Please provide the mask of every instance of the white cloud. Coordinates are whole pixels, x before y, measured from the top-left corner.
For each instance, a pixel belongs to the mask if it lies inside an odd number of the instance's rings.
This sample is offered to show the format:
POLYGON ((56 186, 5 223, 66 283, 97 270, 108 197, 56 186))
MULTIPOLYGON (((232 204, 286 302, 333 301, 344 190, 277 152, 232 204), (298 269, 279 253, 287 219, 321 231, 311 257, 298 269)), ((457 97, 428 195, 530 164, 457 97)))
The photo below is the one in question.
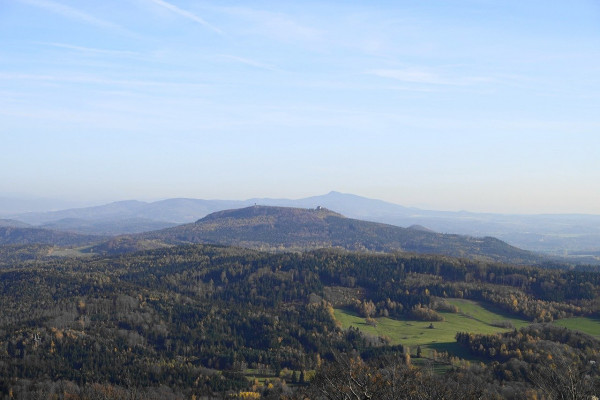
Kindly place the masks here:
POLYGON ((54 13, 70 19, 105 29, 116 31, 123 33, 128 33, 125 29, 118 25, 108 21, 99 18, 63 4, 47 0, 19 0, 23 3, 42 8, 54 13))
POLYGON ((214 57, 218 59, 228 60, 243 64, 257 68, 262 69, 273 71, 277 71, 278 69, 271 65, 259 62, 255 60, 237 56, 231 55, 221 54, 214 57))
POLYGON ((183 81, 138 80, 136 79, 112 79, 97 75, 85 74, 44 75, 42 74, 32 74, 5 72, 0 72, 0 80, 12 81, 19 80, 33 82, 64 83, 79 84, 85 85, 86 84, 106 86, 133 87, 152 87, 175 88, 189 89, 194 88, 207 88, 206 84, 191 82, 187 80, 183 81))
POLYGON ((200 17, 188 11, 182 9, 174 5, 163 0, 151 0, 153 3, 163 7, 183 17, 198 23, 213 31, 222 35, 222 31, 218 28, 212 25, 200 17))
POLYGON ((414 83, 436 85, 455 85, 457 86, 474 84, 489 81, 489 78, 473 77, 455 77, 445 76, 429 69, 409 68, 405 68, 401 69, 377 69, 368 71, 368 74, 374 75, 379 77, 392 79, 410 83, 414 83))
POLYGON ((137 57, 141 54, 134 52, 130 51, 114 50, 103 49, 88 47, 67 44, 63 43, 45 42, 38 42, 43 45, 72 50, 84 53, 102 55, 107 55, 127 57, 137 57))
POLYGON ((242 7, 230 7, 218 9, 232 16, 240 18, 250 23, 242 29, 247 33, 260 34, 276 40, 285 41, 303 41, 314 42, 322 39, 322 31, 302 24, 298 22, 289 16, 283 13, 260 10, 242 7))

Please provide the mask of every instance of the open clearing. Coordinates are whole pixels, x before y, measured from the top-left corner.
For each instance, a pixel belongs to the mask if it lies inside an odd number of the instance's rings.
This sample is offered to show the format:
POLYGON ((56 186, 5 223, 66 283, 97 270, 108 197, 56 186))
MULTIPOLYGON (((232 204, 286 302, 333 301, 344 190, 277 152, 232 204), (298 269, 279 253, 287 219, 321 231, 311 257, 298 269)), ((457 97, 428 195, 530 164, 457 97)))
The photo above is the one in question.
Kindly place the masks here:
POLYGON ((568 328, 573 330, 577 330, 600 339, 600 319, 589 317, 574 317, 572 318, 568 318, 555 321, 554 324, 568 328))
POLYGON ((448 351, 460 356, 466 356, 456 344, 455 339, 456 332, 468 332, 488 334, 499 332, 504 332, 510 330, 490 325, 499 321, 508 321, 517 329, 530 323, 525 320, 505 313, 488 305, 473 301, 461 299, 447 299, 449 303, 456 305, 459 309, 458 313, 441 312, 445 320, 438 322, 419 321, 406 319, 395 319, 383 317, 377 319, 377 327, 368 325, 365 320, 352 311, 345 309, 335 309, 335 318, 341 323, 343 328, 356 327, 366 333, 378 336, 384 336, 390 339, 391 344, 400 344, 410 347, 413 355, 417 346, 421 346, 425 354, 434 349, 438 351, 448 351), (429 328, 432 323, 434 328, 429 328))
MULTIPOLYGON (((425 354, 429 354, 431 350, 446 351, 465 358, 473 358, 455 343, 455 336, 457 332, 468 332, 486 334, 509 331, 510 330, 491 325, 501 321, 509 322, 518 329, 527 325, 531 322, 510 314, 491 305, 470 300, 460 299, 446 299, 446 301, 458 307, 459 313, 439 312, 446 320, 439 322, 430 322, 405 319, 395 319, 383 317, 376 318, 377 326, 368 325, 364 319, 349 309, 335 309, 335 316, 345 329, 351 326, 359 328, 362 332, 377 336, 389 337, 391 345, 400 344, 411 348, 411 353, 414 354, 417 346, 421 346, 425 354), (429 328, 432 323, 434 328, 429 328)), ((574 317, 555 321, 553 323, 573 330, 577 330, 600 339, 600 319, 589 317, 574 317)))

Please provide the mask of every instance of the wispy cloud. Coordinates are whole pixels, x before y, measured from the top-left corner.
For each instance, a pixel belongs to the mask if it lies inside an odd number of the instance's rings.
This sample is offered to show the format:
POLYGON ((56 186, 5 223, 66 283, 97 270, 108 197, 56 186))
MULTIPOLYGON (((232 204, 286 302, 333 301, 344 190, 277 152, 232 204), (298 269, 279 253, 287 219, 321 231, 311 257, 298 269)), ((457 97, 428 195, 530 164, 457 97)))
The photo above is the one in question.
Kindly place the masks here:
POLYGON ((44 82, 56 84, 64 83, 68 84, 95 85, 100 85, 104 86, 109 85, 123 87, 159 87, 182 88, 186 89, 195 88, 204 88, 208 85, 201 83, 197 83, 186 81, 171 81, 124 79, 113 79, 95 75, 73 75, 71 74, 61 75, 24 74, 22 73, 0 72, 0 81, 4 80, 11 81, 19 80, 33 82, 44 82))
POLYGON ((182 9, 174 5, 163 0, 151 0, 153 3, 163 7, 181 16, 198 23, 211 30, 217 33, 222 34, 223 32, 218 28, 209 23, 202 18, 191 12, 182 9))
POLYGON ((128 51, 107 49, 103 49, 88 47, 73 45, 64 43, 46 42, 36 42, 42 45, 60 48, 66 49, 88 54, 107 55, 126 57, 138 57, 142 55, 136 52, 128 51))
POLYGON ((242 31, 245 33, 260 34, 276 40, 288 42, 295 41, 315 42, 323 40, 323 32, 319 30, 301 23, 294 18, 284 13, 261 10, 243 7, 224 7, 217 10, 236 18, 243 19, 242 31))
POLYGON ((259 62, 255 60, 237 56, 231 55, 221 54, 214 57, 217 59, 228 60, 247 65, 253 67, 273 71, 277 71, 278 69, 271 65, 259 62))
POLYGON ((45 9, 51 12, 73 20, 95 26, 101 28, 124 33, 130 33, 122 27, 116 24, 96 17, 79 10, 63 4, 47 0, 20 0, 22 3, 45 9))
POLYGON ((377 69, 368 71, 368 74, 374 75, 379 77, 392 79, 404 82, 413 83, 435 85, 452 85, 456 86, 469 85, 489 81, 489 78, 473 77, 457 77, 447 76, 428 69, 410 68, 406 68, 402 69, 377 69))

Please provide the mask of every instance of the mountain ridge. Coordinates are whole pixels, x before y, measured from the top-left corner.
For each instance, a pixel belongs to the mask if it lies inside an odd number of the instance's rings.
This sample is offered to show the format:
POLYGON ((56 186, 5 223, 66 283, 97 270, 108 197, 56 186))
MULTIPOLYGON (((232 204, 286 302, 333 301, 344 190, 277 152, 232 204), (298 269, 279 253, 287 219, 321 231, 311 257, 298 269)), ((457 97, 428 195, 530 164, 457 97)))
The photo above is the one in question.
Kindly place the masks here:
POLYGON ((486 237, 479 238, 452 234, 444 234, 422 229, 403 228, 392 225, 354 219, 322 207, 307 209, 299 208, 264 206, 255 205, 245 208, 215 212, 195 222, 153 232, 148 232, 130 236, 141 241, 150 242, 162 242, 172 245, 196 243, 217 244, 262 250, 281 251, 301 251, 332 247, 354 251, 387 252, 399 251, 427 254, 437 254, 491 261, 523 263, 530 264, 540 262, 541 258, 533 253, 512 246, 496 238, 486 237))
MULTIPOLYGON (((37 226, 66 218, 99 219, 99 215, 106 219, 132 220, 136 218, 148 219, 164 224, 174 224, 191 223, 213 212, 228 209, 240 208, 256 204, 278 206, 312 208, 319 206, 335 210, 349 217, 400 226, 420 225, 437 232, 477 236, 493 236, 518 247, 559 256, 574 254, 597 254, 600 249, 600 216, 583 214, 553 214, 523 215, 442 211, 426 210, 398 205, 380 200, 334 191, 325 194, 296 200, 284 199, 256 198, 245 200, 208 200, 184 198, 175 198, 146 203, 134 201, 116 202, 101 206, 65 210, 45 213, 30 213, 13 215, 8 217, 37 226)), ((111 232, 115 234, 126 234, 135 231, 138 227, 123 225, 123 229, 111 232)), ((88 230, 84 233, 106 233, 102 226, 95 232, 88 230)))
POLYGON ((321 219, 327 216, 345 217, 343 215, 322 207, 318 207, 313 209, 304 209, 297 207, 267 206, 259 205, 252 206, 238 209, 233 209, 214 212, 195 222, 200 224, 204 221, 216 220, 224 218, 243 218, 258 217, 262 216, 266 217, 271 216, 281 216, 292 217, 304 214, 304 217, 309 216, 317 219, 321 219))

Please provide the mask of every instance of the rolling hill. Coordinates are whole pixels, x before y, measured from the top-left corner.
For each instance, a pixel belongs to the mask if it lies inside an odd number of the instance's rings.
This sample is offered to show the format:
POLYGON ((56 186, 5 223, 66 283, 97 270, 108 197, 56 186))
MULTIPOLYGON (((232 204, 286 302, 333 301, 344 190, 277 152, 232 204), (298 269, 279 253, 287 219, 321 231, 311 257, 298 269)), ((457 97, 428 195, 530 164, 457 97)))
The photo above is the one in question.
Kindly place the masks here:
POLYGON ((75 233, 29 227, 16 227, 0 226, 0 245, 19 245, 42 244, 47 244, 67 247, 76 246, 82 246, 106 240, 106 237, 93 235, 85 235, 75 233))
POLYGON ((240 207, 253 204, 247 201, 210 200, 177 198, 152 202, 145 202, 133 200, 113 202, 108 204, 90 207, 68 209, 56 211, 23 213, 11 216, 15 219, 34 225, 41 225, 63 220, 109 221, 122 220, 141 219, 179 224, 192 222, 212 212, 230 208, 240 207))
POLYGON ((157 230, 175 226, 178 224, 143 218, 121 218, 107 219, 91 220, 76 218, 66 218, 60 220, 49 222, 39 226, 40 228, 91 235, 99 235, 110 236, 126 234, 131 234, 157 230))
POLYGON ((3 213, 7 217, 40 227, 48 226, 56 229, 95 234, 128 234, 175 224, 191 223, 213 212, 229 209, 247 207, 255 204, 271 206, 311 208, 321 206, 338 211, 347 217, 400 226, 420 225, 438 232, 475 236, 492 236, 518 247, 555 256, 572 256, 569 260, 586 263, 597 263, 600 258, 600 216, 571 214, 561 215, 515 215, 484 213, 437 211, 407 207, 379 200, 333 191, 324 195, 292 200, 288 199, 257 198, 245 200, 209 200, 182 198, 168 199, 154 202, 122 201, 99 206, 48 212, 24 213, 3 213))
MULTIPOLYGON (((263 250, 306 250, 329 247, 334 247, 357 251, 391 252, 396 251, 446 255, 484 260, 532 264, 540 261, 540 257, 532 253, 509 245, 497 239, 489 237, 479 238, 459 235, 443 234, 422 229, 406 228, 348 218, 324 208, 309 209, 263 206, 253 206, 245 208, 215 212, 193 223, 132 236, 140 240, 161 241, 168 244, 203 243, 230 245, 263 250)), ((112 246, 116 251, 119 246, 112 246)))
POLYGON ((28 224, 17 220, 11 219, 0 219, 0 227, 12 227, 23 228, 30 227, 32 226, 28 224))

